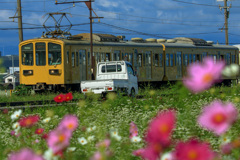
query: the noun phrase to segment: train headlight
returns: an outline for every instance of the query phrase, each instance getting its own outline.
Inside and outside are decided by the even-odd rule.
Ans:
[[[60,75],[61,74],[61,70],[57,69],[50,69],[49,72],[50,75]]]
[[[33,75],[33,70],[23,70],[23,75],[28,76],[29,75]]]

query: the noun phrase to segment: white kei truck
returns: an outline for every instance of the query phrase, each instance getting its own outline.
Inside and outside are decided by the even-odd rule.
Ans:
[[[96,80],[91,80],[81,81],[81,89],[82,93],[92,92],[96,94],[102,94],[103,96],[108,92],[118,92],[122,91],[130,96],[134,97],[138,92],[138,82],[137,77],[132,67],[131,63],[130,63],[126,61],[111,61],[107,62],[99,62],[97,65]]]

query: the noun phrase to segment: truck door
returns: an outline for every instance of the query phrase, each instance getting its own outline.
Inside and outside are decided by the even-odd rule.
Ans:
[[[137,84],[138,86],[137,82],[137,78],[135,74],[134,75],[134,71],[131,65],[129,64],[127,64],[127,69],[129,81],[129,93],[130,93],[132,86],[134,88],[136,93],[138,92],[137,88],[138,90]]]

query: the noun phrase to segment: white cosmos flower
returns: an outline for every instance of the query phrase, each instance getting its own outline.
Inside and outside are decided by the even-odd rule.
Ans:
[[[173,160],[173,157],[171,152],[166,152],[168,153],[164,153],[161,158],[161,160]]]
[[[232,64],[229,66],[227,66],[223,69],[222,74],[227,77],[236,76],[239,74],[239,66],[236,64]]]
[[[96,126],[92,126],[94,127],[90,127],[85,130],[88,132],[90,132],[96,130]]]
[[[13,129],[20,129],[20,124],[17,122],[15,122],[12,126]]]
[[[22,110],[17,110],[19,111],[15,111],[11,116],[11,119],[14,120],[18,119],[22,113]]]
[[[141,141],[141,138],[137,136],[133,136],[131,139],[131,142],[136,143]]]
[[[83,137],[79,138],[78,137],[78,142],[83,145],[87,144],[87,140]]]
[[[93,141],[95,138],[95,136],[90,136],[86,139],[88,139],[88,141]]]
[[[54,154],[52,150],[50,149],[49,149],[45,151],[43,155],[43,158],[46,160],[58,160],[58,157],[54,156]]]
[[[44,122],[42,123],[47,123],[52,119],[49,117],[47,118],[46,118],[42,120]]]
[[[76,147],[68,147],[67,150],[67,152],[72,152],[76,150]]]

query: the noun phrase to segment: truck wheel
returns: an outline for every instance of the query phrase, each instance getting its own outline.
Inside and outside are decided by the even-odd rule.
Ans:
[[[135,89],[133,87],[131,90],[130,97],[135,97]]]

